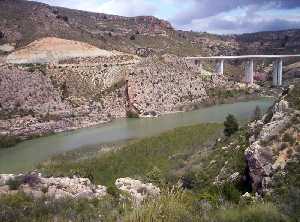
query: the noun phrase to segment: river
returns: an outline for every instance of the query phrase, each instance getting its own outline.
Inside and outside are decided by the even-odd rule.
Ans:
[[[183,112],[165,115],[156,118],[134,119],[118,119],[106,124],[94,127],[81,129],[69,132],[60,133],[48,136],[22,142],[13,147],[0,150],[0,173],[13,173],[25,171],[34,168],[38,163],[47,159],[53,155],[87,146],[113,142],[129,139],[138,138],[155,135],[160,133],[177,127],[206,122],[223,122],[225,118],[229,113],[234,114],[239,121],[245,121],[250,119],[256,106],[260,106],[262,111],[266,111],[273,103],[274,99],[268,98],[253,100],[245,102],[238,102],[231,104],[227,104],[217,105],[189,112]]]

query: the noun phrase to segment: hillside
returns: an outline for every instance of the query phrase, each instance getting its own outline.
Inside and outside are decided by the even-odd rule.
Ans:
[[[299,82],[289,88],[263,117],[251,122],[246,126],[242,126],[231,135],[224,136],[221,132],[223,128],[221,124],[211,123],[182,127],[155,136],[130,141],[124,144],[108,144],[93,148],[89,147],[55,156],[39,165],[38,171],[18,175],[8,174],[0,174],[0,208],[2,213],[0,219],[7,221],[46,221],[55,218],[59,221],[86,221],[175,222],[179,221],[204,222],[268,222],[299,222],[300,188],[299,184],[300,120],[300,91]]]
[[[58,61],[63,60],[80,57],[82,58],[89,57],[95,57],[99,56],[106,57],[111,57],[118,53],[109,51],[102,50],[86,43],[78,42],[77,41],[65,40],[57,38],[50,37],[37,40],[31,43],[25,47],[10,54],[7,58],[7,63],[22,64],[49,63],[60,62]]]
[[[115,118],[155,116],[172,112],[190,110],[205,104],[211,104],[235,98],[260,95],[263,91],[256,86],[247,88],[245,84],[238,84],[234,82],[242,80],[243,66],[238,62],[226,63],[224,76],[212,75],[214,63],[208,62],[202,67],[186,62],[181,56],[201,55],[230,55],[264,53],[297,53],[300,48],[300,31],[296,30],[225,36],[175,30],[170,23],[151,16],[127,17],[67,9],[30,1],[18,0],[0,0],[0,129],[1,137],[17,136],[23,139],[46,134],[85,127],[109,121]],[[270,76],[271,72],[270,59],[259,64],[258,71]],[[290,76],[297,75],[297,68],[289,69]]]
[[[179,31],[173,29],[170,23],[150,16],[130,17],[124,17],[99,13],[94,13],[68,9],[59,7],[54,7],[44,4],[35,2],[20,0],[2,0],[0,3],[0,45],[7,43],[13,44],[18,48],[43,37],[55,37],[85,42],[103,49],[113,49],[125,52],[135,53],[138,48],[152,48],[155,52],[160,54],[169,53],[180,55],[194,55],[201,54],[220,55],[268,53],[299,53],[300,45],[300,31],[296,30],[272,32],[265,32],[241,35],[223,36],[195,32]]]

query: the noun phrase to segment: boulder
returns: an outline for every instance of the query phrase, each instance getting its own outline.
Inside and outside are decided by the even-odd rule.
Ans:
[[[15,178],[15,175],[13,174],[0,174],[0,186],[2,186],[6,185],[8,181]]]
[[[136,180],[132,179],[128,177],[126,178],[120,178],[116,180],[115,184],[117,188],[129,194],[132,198],[134,202],[138,205],[144,200],[148,197],[154,197],[159,195],[160,193],[160,189],[152,184],[153,183],[149,183],[145,184],[138,180]]]
[[[48,178],[44,177],[39,173],[35,172],[32,172],[25,175],[1,174],[0,177],[0,193],[11,193],[11,191],[7,191],[6,183],[11,179],[22,176],[24,179],[23,183],[18,187],[18,191],[24,192],[26,194],[35,198],[40,198],[44,196],[50,197],[55,199],[70,198],[85,198],[89,199],[96,198],[101,198],[107,194],[105,186],[97,185],[92,184],[88,178],[81,178],[75,177],[71,178],[65,177],[52,177]]]
[[[279,102],[275,104],[272,111],[274,112],[272,113],[276,113],[278,112],[282,113],[288,110],[289,106],[288,102],[284,100],[280,100]]]

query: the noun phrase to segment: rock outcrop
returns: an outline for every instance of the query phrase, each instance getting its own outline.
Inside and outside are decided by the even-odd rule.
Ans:
[[[18,175],[10,174],[0,174],[0,195],[7,194],[14,194],[18,192],[22,192],[34,198],[40,198],[45,197],[53,199],[63,199],[67,198],[76,199],[80,198],[93,199],[98,199],[103,197],[108,194],[107,188],[104,186],[92,184],[88,178],[82,178],[74,176],[73,178],[65,177],[43,177],[39,172],[29,172],[31,173]],[[151,183],[144,183],[138,180],[136,180],[126,177],[128,178],[120,178],[115,181],[116,188],[128,194],[135,205],[138,206],[147,198],[157,197],[160,193],[160,189]]]
[[[128,178],[120,178],[116,180],[115,184],[117,188],[129,194],[132,198],[135,204],[137,205],[141,204],[142,201],[149,197],[155,197],[159,195],[160,193],[160,189],[152,184],[153,183],[147,183],[145,184],[138,180],[136,180],[126,177]]]
[[[140,112],[143,116],[147,116],[152,112],[159,114],[181,111],[186,106],[197,104],[207,101],[209,98],[207,91],[213,88],[228,88],[232,85],[224,76],[210,75],[206,76],[200,72],[204,71],[199,67],[193,64],[188,64],[185,59],[177,57],[173,55],[164,55],[160,57],[154,56],[143,59],[134,66],[128,77],[128,93],[130,101]]]
[[[234,85],[226,77],[213,75],[195,64],[189,63],[184,59],[173,55],[151,56],[144,58],[135,55],[102,50],[84,43],[54,38],[46,38],[32,43],[24,48],[9,55],[8,60],[14,57],[16,63],[38,62],[47,62],[47,64],[3,64],[0,68],[0,134],[16,136],[22,139],[34,136],[86,127],[109,121],[115,118],[133,117],[155,117],[166,113],[182,111],[187,107],[204,102],[210,99],[207,91],[213,88],[229,88]],[[25,60],[21,57],[24,55],[29,60]],[[51,47],[55,43],[59,43],[55,47]],[[54,55],[55,61],[51,60]],[[50,49],[51,53],[47,53]]]
[[[48,178],[42,176],[40,173],[33,172],[28,174],[23,175],[23,174],[16,175],[8,174],[0,174],[0,194],[12,194],[18,192],[22,192],[35,198],[47,197],[56,199],[73,198],[73,199],[80,198],[85,198],[89,199],[96,198],[101,198],[106,195],[106,187],[100,185],[96,185],[92,184],[90,180],[86,178],[80,178],[76,177],[70,178],[65,177],[57,178],[52,177]]]
[[[291,160],[295,154],[299,152],[300,132],[300,111],[288,107],[288,103],[285,98],[287,96],[283,96],[273,107],[263,118],[262,120],[256,121],[249,125],[250,133],[250,147],[246,149],[245,154],[249,170],[253,190],[261,194],[267,193],[271,191],[272,183],[272,177],[274,173],[285,168],[287,162]]]

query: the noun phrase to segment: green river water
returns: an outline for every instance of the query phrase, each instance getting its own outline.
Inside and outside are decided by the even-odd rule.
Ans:
[[[86,146],[91,146],[99,144],[114,142],[128,139],[139,138],[155,135],[160,133],[177,127],[206,122],[223,122],[226,116],[230,113],[235,115],[239,121],[244,121],[249,120],[253,114],[254,109],[258,105],[265,112],[273,103],[274,99],[270,98],[254,100],[244,102],[238,102],[231,104],[227,104],[217,105],[189,112],[185,112],[177,113],[161,116],[157,118],[135,119],[118,119],[106,124],[90,128],[86,128],[39,138],[22,142],[13,147],[0,150],[0,173],[13,173],[20,172],[32,169],[40,162],[45,160],[55,154],[77,149]]]

